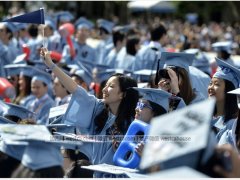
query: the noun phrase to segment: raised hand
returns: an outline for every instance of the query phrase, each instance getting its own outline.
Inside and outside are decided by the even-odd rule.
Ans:
[[[50,53],[47,48],[43,47],[40,49],[40,55],[43,59],[45,64],[49,67],[52,66],[53,63],[51,57],[50,58]]]
[[[167,71],[171,80],[170,83],[171,90],[170,92],[174,94],[178,94],[180,92],[179,87],[179,82],[176,72],[170,68],[167,68],[168,71]]]
[[[158,88],[165,91],[170,92],[171,90],[170,84],[170,80],[168,79],[163,78],[161,79],[160,80],[158,84]]]

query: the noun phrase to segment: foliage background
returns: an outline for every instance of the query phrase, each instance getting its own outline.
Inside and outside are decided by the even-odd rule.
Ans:
[[[155,16],[166,18],[179,19],[184,20],[186,13],[197,13],[199,16],[199,24],[206,23],[210,21],[223,22],[234,23],[239,22],[240,18],[240,1],[175,1],[171,2],[176,6],[176,12],[173,14],[155,14],[147,12],[137,13],[132,13],[127,7],[127,3],[130,1],[43,1],[45,2],[37,1],[0,1],[0,18],[12,11],[14,11],[14,7],[25,9],[23,10],[28,11],[35,10],[42,6],[46,7],[48,11],[52,10],[56,11],[61,10],[68,10],[73,13],[76,17],[85,16],[94,21],[95,20],[100,17],[110,19],[118,18],[120,23],[127,23],[130,17],[141,17],[145,19]]]

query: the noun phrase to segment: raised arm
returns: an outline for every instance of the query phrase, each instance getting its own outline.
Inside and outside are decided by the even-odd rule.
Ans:
[[[72,93],[76,90],[78,85],[70,78],[72,77],[70,77],[61,70],[58,66],[54,64],[50,56],[50,54],[46,47],[45,49],[44,47],[42,48],[41,49],[40,54],[43,59],[44,63],[51,69],[52,69],[53,73],[57,76],[60,81],[69,92]]]

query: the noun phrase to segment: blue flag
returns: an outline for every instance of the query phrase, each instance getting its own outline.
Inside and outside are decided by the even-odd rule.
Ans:
[[[21,15],[13,17],[12,18],[3,20],[3,22],[13,22],[26,23],[41,24],[45,24],[44,13],[44,8],[40,8],[40,10],[35,11]]]

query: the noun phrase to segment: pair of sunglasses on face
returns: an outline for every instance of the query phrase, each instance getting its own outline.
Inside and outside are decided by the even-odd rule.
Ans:
[[[140,110],[144,110],[142,109],[147,108],[153,110],[153,108],[149,105],[145,103],[141,102],[139,102],[138,101],[137,106],[136,108]]]

